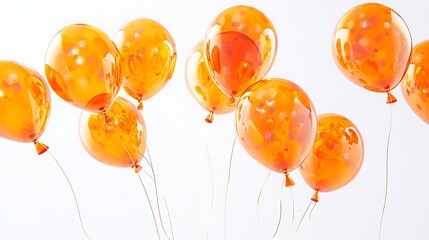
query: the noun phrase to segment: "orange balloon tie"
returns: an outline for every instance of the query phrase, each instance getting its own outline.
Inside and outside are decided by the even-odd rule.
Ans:
[[[312,201],[316,203],[319,202],[319,194],[317,193],[319,193],[316,189],[316,191],[311,198],[311,202]]]
[[[38,154],[39,155],[40,155],[46,152],[49,148],[48,146],[35,140],[34,142],[36,150],[36,151]]]
[[[391,104],[397,102],[397,100],[395,96],[389,91],[387,93],[387,98],[386,102],[387,104]]]
[[[214,115],[213,111],[210,111],[205,120],[207,123],[212,123],[214,119]]]
[[[136,164],[137,165],[135,165],[132,167],[135,173],[139,173],[142,169],[142,167],[141,166]]]
[[[229,99],[227,105],[231,107],[235,105],[236,102],[233,94]]]
[[[285,187],[291,187],[295,185],[295,183],[291,177],[290,177],[288,173],[285,173],[285,178],[286,176],[285,181]]]
[[[139,101],[138,99],[138,104],[137,109],[139,110],[143,110],[144,109],[143,104],[141,98]]]

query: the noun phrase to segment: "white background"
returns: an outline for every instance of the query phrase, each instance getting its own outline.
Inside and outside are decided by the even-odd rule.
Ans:
[[[268,181],[258,209],[256,205],[257,195],[269,171],[248,156],[238,142],[233,157],[227,219],[227,239],[258,239],[258,227],[261,239],[270,239],[278,221],[280,196],[283,198],[283,219],[277,239],[284,239],[289,230],[291,239],[377,239],[384,193],[385,163],[389,108],[385,103],[386,95],[369,92],[347,81],[336,68],[331,55],[331,36],[336,23],[345,12],[363,1],[225,1],[122,0],[102,1],[21,1],[2,1],[0,9],[0,58],[22,62],[44,74],[44,55],[49,42],[59,29],[71,23],[85,23],[93,25],[113,36],[123,23],[136,17],[149,17],[163,24],[175,38],[178,55],[176,70],[170,82],[158,95],[145,102],[144,116],[148,133],[148,144],[156,169],[159,186],[168,203],[173,220],[175,239],[204,239],[210,218],[212,223],[209,239],[224,239],[224,200],[229,157],[235,133],[233,114],[217,117],[210,127],[204,121],[206,113],[193,99],[186,88],[184,77],[184,64],[190,49],[203,37],[212,19],[225,8],[239,4],[245,4],[257,7],[271,19],[278,33],[278,55],[273,67],[267,76],[286,78],[295,82],[307,92],[319,113],[333,112],[341,114],[352,120],[362,132],[366,147],[364,163],[358,176],[348,185],[340,190],[320,195],[320,201],[309,220],[308,215],[296,235],[295,230],[313,192],[304,182],[298,172],[294,172],[295,220],[292,226],[292,198],[289,190],[279,191],[284,177],[273,173]],[[74,186],[80,205],[85,227],[93,240],[156,239],[156,234],[148,204],[137,177],[130,169],[120,169],[104,165],[91,158],[82,148],[77,129],[80,110],[64,102],[52,92],[52,110],[47,129],[40,140],[51,147],[51,151],[62,164]],[[0,239],[70,240],[85,239],[80,227],[73,197],[63,176],[48,154],[37,156],[32,144],[17,143],[0,139]],[[427,239],[428,189],[427,170],[429,166],[427,155],[429,128],[406,105],[399,88],[393,91],[399,101],[393,105],[393,125],[390,150],[390,185],[382,239]],[[406,21],[412,34],[414,43],[429,39],[428,1],[381,1],[397,11]],[[213,164],[215,193],[213,210],[210,216],[211,181],[204,143],[208,139],[209,154]],[[154,197],[153,186],[148,178],[143,179],[150,193]]]

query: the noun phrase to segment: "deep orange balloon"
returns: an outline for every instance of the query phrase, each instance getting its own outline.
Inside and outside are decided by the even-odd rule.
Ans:
[[[300,167],[300,172],[307,184],[316,191],[325,192],[336,190],[344,186],[354,179],[358,173],[362,165],[364,156],[364,143],[360,132],[356,126],[348,119],[338,114],[322,114],[318,116],[318,123],[317,136],[313,146],[310,152]]]
[[[143,157],[146,147],[146,134],[145,123],[141,114],[131,102],[122,97],[118,97],[109,110],[105,113],[97,113],[83,112],[80,119],[80,135],[81,141],[87,152],[95,159],[105,164],[116,167],[133,167],[135,170],[140,167],[137,165]]]
[[[310,150],[315,139],[317,126],[317,119],[313,104],[308,96],[299,86],[292,82],[284,79],[266,79],[258,82],[251,86],[243,95],[238,102],[236,110],[236,128],[238,137],[247,152],[255,159],[269,169],[278,172],[287,174],[297,168],[304,159]]]
[[[411,55],[412,45],[411,36],[406,24],[398,13],[386,6],[375,3],[366,3],[355,7],[348,11],[341,19],[338,23],[334,32],[332,44],[332,48],[335,62],[343,74],[354,83],[368,90],[378,92],[389,92],[399,84],[407,70]]]
[[[110,40],[108,36],[100,30],[92,26],[83,24],[74,24],[62,28],[52,39],[47,50],[45,62],[45,73],[51,87],[62,99],[75,106],[88,111],[98,112],[107,110],[114,100],[121,86],[121,70],[119,62],[120,58],[119,52],[114,43]]]
[[[36,142],[38,138],[42,135],[46,127],[50,113],[51,101],[50,93],[47,84],[41,75],[36,71],[15,61],[3,61],[0,61],[0,108],[1,112],[0,123],[0,136],[10,140],[21,142]]]
[[[277,35],[274,27],[270,20],[261,12],[257,9],[249,6],[240,5],[229,8],[225,10],[216,17],[212,23],[207,33],[205,44],[205,55],[210,73],[220,88],[226,95],[239,97],[250,85],[259,80],[268,72],[274,62],[277,50]]]
[[[188,88],[192,95],[203,108],[210,112],[206,119],[206,122],[211,123],[213,120],[213,114],[225,114],[233,111],[234,107],[229,105],[229,97],[224,94],[215,83],[213,79],[208,72],[206,63],[203,54],[203,42],[201,41],[194,47],[188,57],[185,68],[185,77]]]
[[[417,115],[421,119],[425,122],[429,124],[429,40],[420,43],[414,47],[412,54],[412,59],[408,70],[401,84],[402,93],[406,101],[410,107]]]
[[[124,24],[116,34],[114,40],[121,54],[121,63],[123,71],[123,86],[125,91],[132,97],[139,101],[140,105],[142,100],[146,100],[150,98],[160,91],[165,86],[172,76],[176,63],[176,47],[173,38],[167,30],[162,25],[155,21],[147,18],[138,18]]]

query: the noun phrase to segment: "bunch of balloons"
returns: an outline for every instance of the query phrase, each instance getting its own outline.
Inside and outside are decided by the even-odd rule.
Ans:
[[[199,104],[209,112],[205,122],[212,123],[214,114],[222,114],[235,111],[236,134],[247,153],[269,170],[285,174],[285,186],[294,186],[294,181],[289,177],[289,173],[301,166],[300,171],[307,182],[317,192],[337,189],[351,181],[360,169],[363,159],[363,143],[359,130],[351,121],[337,114],[329,114],[317,116],[313,103],[305,91],[294,82],[281,78],[265,78],[273,64],[277,53],[277,34],[273,24],[263,13],[253,7],[240,5],[231,7],[220,13],[212,22],[205,37],[191,51],[187,60],[185,74],[188,88]]]

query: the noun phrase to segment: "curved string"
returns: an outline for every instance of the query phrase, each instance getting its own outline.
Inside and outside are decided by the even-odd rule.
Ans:
[[[276,229],[273,235],[272,234],[272,239],[274,239],[275,238],[277,234],[282,220],[283,210],[283,199],[281,194],[279,202],[280,205],[279,210],[279,217]],[[281,187],[280,189],[281,191],[284,185],[283,181],[282,183],[281,181]]]
[[[257,213],[258,229],[258,239],[260,239],[260,208],[259,203],[260,205],[260,199],[262,195],[262,193],[270,176],[272,171],[270,170],[268,173],[267,177],[266,177],[264,182],[259,192],[257,200],[257,205],[256,203],[257,209]]]
[[[302,222],[310,207],[313,202],[314,201],[310,201],[310,202],[307,207],[303,215],[300,220],[300,221],[296,230],[296,232],[298,232],[302,223]]]
[[[292,232],[292,227],[294,223],[295,217],[295,200],[294,196],[293,187],[291,187],[289,188],[291,192],[292,204],[292,215],[290,225],[289,231],[288,231],[286,236],[285,239],[288,239],[289,236]]]
[[[205,151],[208,163],[211,179],[211,193],[210,210],[208,228],[206,234],[206,240],[209,238],[210,230],[211,226],[211,222],[213,210],[214,198],[214,177],[213,172],[212,165],[208,148],[208,130],[206,130],[205,135]],[[207,125],[207,129],[209,127],[208,123]]]
[[[224,220],[225,236],[225,240],[227,239],[227,202],[229,189],[231,174],[231,168],[233,156],[234,149],[236,144],[237,136],[238,135],[235,135],[231,151],[230,155],[228,173],[227,182],[225,198],[224,205]]]
[[[388,135],[386,147],[386,151],[385,168],[385,190],[384,199],[381,217],[379,229],[379,240],[381,239],[382,232],[382,228],[384,217],[386,207],[388,192],[389,171],[389,154],[390,142],[392,126],[393,119],[392,116],[393,108],[391,104],[390,105],[390,117],[389,122]]]
[[[83,232],[88,240],[92,240],[91,239],[87,233],[83,223],[83,221],[79,205],[75,192],[70,180],[67,175],[65,171],[61,165],[49,149],[47,151],[53,160],[59,168],[63,174],[68,184],[73,196],[75,203],[79,219],[81,228]]]
[[[149,205],[151,210],[152,215],[156,229],[158,237],[158,239],[162,239],[160,237],[160,235],[154,212],[152,204],[150,200],[149,195],[146,188],[140,175],[141,174],[137,174],[138,177],[140,181],[141,185],[143,188],[146,196],[148,200]]]
[[[311,218],[313,211],[315,208],[317,204],[317,203],[316,201],[312,208],[309,215],[309,219],[311,222]]]

